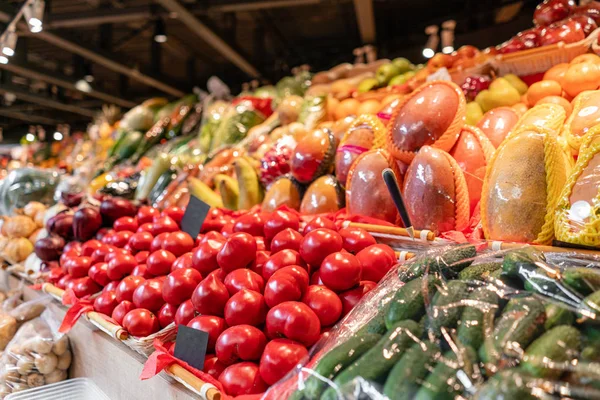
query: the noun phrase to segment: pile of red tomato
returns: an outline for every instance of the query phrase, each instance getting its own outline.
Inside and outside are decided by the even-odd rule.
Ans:
[[[71,288],[78,298],[103,291],[93,302],[95,310],[111,317],[133,336],[146,337],[175,322],[208,332],[209,339],[204,371],[219,380],[230,395],[261,393],[281,378],[308,354],[308,349],[359,302],[363,295],[373,288],[397,260],[394,251],[386,245],[377,244],[368,232],[355,228],[337,228],[331,219],[320,216],[305,222],[296,214],[283,210],[270,213],[252,212],[234,216],[218,209],[212,209],[200,235],[195,239],[179,229],[184,210],[174,207],[160,211],[143,205],[134,217],[121,217],[115,221],[113,228],[84,243],[72,242],[66,246],[57,267],[51,270],[50,278],[59,288]]]

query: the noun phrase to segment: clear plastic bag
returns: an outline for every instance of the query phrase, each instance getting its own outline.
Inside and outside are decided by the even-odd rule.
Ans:
[[[0,360],[0,398],[4,398],[8,394],[22,391],[27,389],[57,382],[67,379],[67,372],[72,360],[72,355],[67,335],[58,334],[54,316],[47,310],[42,316],[31,320],[22,325],[15,336],[10,342]]]
[[[48,296],[43,296],[31,301],[21,302],[22,291],[17,291],[3,301],[0,313],[0,351],[3,351],[15,335],[20,325],[40,316],[45,310],[47,305],[52,299]]]
[[[579,259],[575,254],[544,254],[531,247],[478,254],[474,245],[434,249],[391,270],[377,288],[368,293],[345,319],[313,348],[310,361],[296,369],[267,392],[265,398],[322,399],[471,399],[600,398],[600,270],[595,269],[598,260]]]
[[[32,201],[37,201],[49,205],[55,204],[53,197],[55,188],[59,183],[61,178],[58,172],[53,170],[46,170],[35,168],[22,168],[10,172],[6,178],[0,182],[0,215],[11,215],[15,208],[22,208]]]

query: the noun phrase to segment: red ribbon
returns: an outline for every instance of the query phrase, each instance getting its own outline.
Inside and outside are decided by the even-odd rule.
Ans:
[[[336,152],[342,152],[347,151],[351,153],[357,154],[361,154],[369,150],[369,149],[362,146],[354,145],[343,145],[339,146]]]
[[[90,311],[94,311],[93,303],[89,296],[85,296],[79,300],[72,289],[67,289],[63,295],[62,302],[65,306],[72,305],[67,311],[59,329],[59,333],[66,333],[70,331],[82,315]]]
[[[243,102],[250,102],[253,108],[257,111],[261,113],[267,118],[273,113],[272,104],[272,98],[259,98],[251,96],[243,96],[237,98],[232,101],[232,105],[234,106]]]
[[[40,283],[36,284],[33,284],[28,286],[30,289],[38,291],[41,290],[43,285]]]

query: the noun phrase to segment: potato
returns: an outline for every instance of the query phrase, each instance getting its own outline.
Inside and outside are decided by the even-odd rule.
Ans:
[[[45,310],[46,306],[38,302],[27,302],[17,307],[10,311],[9,315],[13,317],[20,322],[25,322],[35,318],[39,316]]]
[[[19,356],[19,358],[17,362],[17,368],[18,372],[22,375],[26,375],[27,374],[32,370],[34,365],[34,361],[33,357],[26,355],[21,355],[23,356]]]
[[[53,347],[53,341],[39,336],[37,336],[27,340],[23,345],[23,348],[31,352],[41,354],[45,354],[50,353]]]
[[[72,356],[71,352],[67,350],[63,354],[58,357],[58,361],[57,368],[63,370],[67,370],[69,367],[72,361]]]
[[[27,376],[27,381],[26,379],[27,385],[31,388],[45,385],[45,380],[44,375],[36,373],[34,373]]]
[[[17,327],[17,323],[16,319],[10,316],[6,315],[0,315],[0,350],[4,350],[10,341],[14,336],[16,332]]]
[[[48,374],[45,374],[45,383],[48,384],[59,382],[65,380],[67,377],[67,372],[63,370],[57,369]]]
[[[52,353],[47,353],[49,354],[40,355],[35,358],[35,366],[40,373],[44,374],[48,374],[57,368],[58,361],[58,357]]]
[[[65,334],[63,336],[55,341],[52,350],[57,356],[60,356],[64,354],[68,349],[69,341],[68,343],[68,338]]]

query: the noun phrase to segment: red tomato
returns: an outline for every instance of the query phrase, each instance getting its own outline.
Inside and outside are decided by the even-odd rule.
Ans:
[[[108,291],[100,294],[94,301],[94,311],[101,313],[108,316],[111,316],[114,310],[119,303],[116,299],[116,295],[114,291]]]
[[[319,270],[318,270],[313,273],[312,273],[309,284],[312,285],[323,285],[323,283],[320,277],[320,275]]]
[[[163,281],[156,279],[151,279],[143,282],[134,290],[132,300],[137,308],[144,308],[149,310],[152,312],[158,312],[165,302],[162,297],[162,293]]]
[[[200,314],[222,316],[224,315],[224,307],[230,296],[226,287],[220,280],[213,275],[209,275],[197,285],[192,295],[191,300],[195,308]]]
[[[106,263],[101,262],[91,266],[88,272],[88,276],[95,282],[101,286],[107,286],[111,281],[107,274],[108,266]]]
[[[81,247],[81,255],[84,256],[91,257],[95,250],[100,248],[104,246],[103,245],[100,241],[93,239],[85,242]]]
[[[151,243],[149,251],[154,252],[158,250],[163,249],[163,245],[167,238],[170,234],[170,232],[163,232],[165,233],[161,233],[155,237],[153,239]]]
[[[71,241],[66,244],[63,249],[63,253],[70,253],[70,252],[74,253],[78,256],[81,255],[82,246],[81,242],[73,241]]]
[[[267,282],[264,293],[266,304],[271,308],[278,304],[288,301],[300,301],[308,286],[309,277],[307,271],[298,266],[287,266],[275,272]]]
[[[227,274],[221,269],[219,268],[209,273],[207,276],[212,276],[219,280],[219,281],[223,282]]]
[[[264,290],[264,281],[262,277],[256,273],[248,269],[239,269],[231,272],[225,277],[223,282],[227,288],[230,295],[232,296],[239,291],[243,289],[247,289],[262,293]]]
[[[178,307],[172,304],[167,303],[162,306],[157,315],[159,322],[161,328],[164,328],[174,322],[174,318]]]
[[[259,367],[255,363],[249,362],[242,362],[226,367],[219,377],[219,381],[223,386],[226,393],[231,396],[238,396],[248,394],[259,394],[265,392],[269,386],[260,378]]]
[[[368,246],[375,245],[376,241],[372,235],[365,230],[361,228],[342,228],[337,232],[342,236],[343,242],[343,248],[352,254],[356,254]]]
[[[162,245],[163,249],[171,252],[177,257],[189,252],[193,249],[194,245],[194,241],[190,235],[184,232],[179,231],[170,233],[165,239],[164,243]]]
[[[326,257],[333,253],[341,251],[343,247],[343,241],[340,234],[330,229],[319,228],[306,234],[301,244],[300,250],[300,254],[305,261],[310,265],[318,269],[325,258]]]
[[[315,313],[318,317],[322,327],[335,324],[340,318],[342,314],[342,302],[336,293],[324,286],[314,285],[309,287],[302,299],[302,302],[309,306]]]
[[[174,320],[176,326],[183,325],[187,325],[196,315],[194,307],[191,300],[187,300],[180,304],[175,315]]]
[[[119,231],[127,231],[136,232],[138,228],[138,223],[136,218],[134,217],[130,217],[127,216],[119,218],[114,222],[113,226],[113,229],[118,232]]]
[[[135,267],[131,274],[133,276],[138,276],[142,277],[146,279],[150,279],[154,276],[149,273],[148,273],[146,264],[139,264],[139,265]]]
[[[92,295],[100,291],[101,287],[89,277],[85,276],[86,277],[76,279],[70,282],[72,285],[72,289],[77,297],[81,298],[88,295]]]
[[[176,260],[175,255],[168,251],[164,250],[157,250],[149,255],[146,261],[147,271],[151,274],[155,276],[165,275],[169,273],[173,264]]]
[[[255,238],[257,249],[257,251],[265,251],[266,249],[266,245],[263,237],[257,236]]]
[[[273,239],[276,234],[286,229],[299,230],[299,218],[294,213],[278,210],[269,215],[266,220],[264,224],[264,233],[265,239],[269,242]]]
[[[272,385],[276,383],[299,364],[303,359],[308,357],[308,351],[304,345],[288,339],[274,339],[267,344],[262,355],[259,366],[260,374],[262,378],[268,385]]]
[[[141,225],[147,223],[152,223],[152,222],[154,218],[159,216],[160,214],[159,210],[155,208],[148,206],[143,206],[141,207],[140,207],[137,213],[136,218],[139,224]]]
[[[181,224],[181,221],[183,217],[185,211],[182,208],[173,206],[174,207],[169,207],[162,211],[161,216],[164,216],[169,217],[175,221],[178,225]]]
[[[265,220],[263,214],[254,212],[256,213],[249,213],[239,216],[234,222],[232,232],[236,233],[239,232],[244,232],[249,234],[253,236],[264,236],[264,224]]]
[[[111,246],[107,245],[103,245],[95,250],[94,251],[91,256],[92,262],[92,264],[96,264],[101,262],[105,262],[105,258],[108,253],[114,252],[114,248]]]
[[[117,288],[120,283],[120,281],[112,281],[105,286],[104,285],[103,292],[110,291],[116,291]]]
[[[227,240],[226,239],[220,232],[216,231],[210,231],[203,235],[202,239],[201,239],[199,244],[212,240],[217,241],[223,243]]]
[[[104,242],[102,242],[103,237],[110,231],[112,230],[110,229],[105,227],[100,229],[96,232],[95,239],[96,239],[100,241],[104,244]]]
[[[118,254],[108,262],[108,268],[107,273],[108,277],[112,280],[118,280],[130,274],[133,270],[138,264],[133,255]]]
[[[129,244],[132,249],[137,252],[142,251],[149,251],[154,238],[151,233],[143,231],[144,232],[138,232],[132,235],[129,241]]]
[[[272,239],[270,245],[270,249],[273,254],[285,249],[290,249],[295,251],[299,251],[300,247],[303,237],[298,231],[290,228],[286,228],[275,235]]]
[[[60,257],[59,260],[59,264],[65,273],[68,273],[68,266],[69,260],[79,257],[79,253],[78,253],[74,251],[65,252],[63,249],[63,252]]]
[[[112,246],[113,251],[107,253],[105,256],[104,262],[108,263],[113,259],[119,255],[130,255],[132,254],[128,251],[124,249],[117,248],[113,246],[113,248]]]
[[[317,229],[322,228],[330,229],[335,231],[336,229],[335,223],[331,219],[321,216],[317,216],[307,223],[303,230],[303,234],[306,235],[310,232]]]
[[[345,315],[351,311],[362,298],[366,294],[378,285],[374,282],[368,281],[361,281],[358,287],[348,290],[339,294],[343,306],[342,315]]]
[[[357,254],[357,258],[362,266],[362,275],[361,279],[375,282],[379,282],[396,262],[396,256],[393,250],[389,246],[381,244],[374,244],[362,250]]]
[[[360,281],[362,267],[356,256],[349,253],[338,252],[331,254],[324,259],[319,272],[321,280],[329,288],[335,291],[342,291],[347,290],[357,285]]]
[[[48,274],[48,281],[55,284],[65,275],[64,271],[59,267],[53,267],[55,268],[51,268]]]
[[[278,270],[287,266],[293,265],[297,265],[303,267],[306,265],[302,259],[299,253],[293,250],[286,249],[274,254],[272,254],[268,260],[264,263],[263,268],[263,278],[267,280]]]
[[[195,317],[188,322],[187,326],[191,328],[203,331],[208,333],[208,338],[207,351],[213,352],[218,338],[221,334],[228,327],[224,319],[219,317],[213,316],[201,315]]]
[[[153,224],[151,233],[155,236],[159,235],[161,233],[175,232],[179,230],[178,224],[170,217],[165,216],[163,217],[153,218]]]
[[[133,232],[129,231],[121,231],[113,233],[110,243],[110,244],[118,248],[124,248],[128,243],[130,239],[133,236]]]
[[[59,288],[64,290],[66,287],[73,279],[70,275],[65,275],[61,278],[60,278],[56,285]]]
[[[193,256],[193,252],[188,252],[178,257],[172,266],[171,271],[174,271],[178,269],[193,268],[192,260]]]
[[[265,322],[266,316],[268,310],[263,295],[253,290],[244,289],[234,294],[226,303],[224,312],[225,320],[229,326],[241,325],[245,324],[255,326],[259,326]]]
[[[321,327],[318,316],[305,304],[299,302],[289,301],[277,305],[268,312],[266,322],[266,330],[269,337],[272,338],[285,337],[289,339],[297,341],[308,347],[313,345],[319,338]]]
[[[196,270],[192,268],[188,268],[184,269],[178,269],[170,273],[163,285],[162,292],[163,299],[168,303],[178,305],[191,298],[193,292],[202,279],[201,274]]]
[[[123,320],[123,326],[128,332],[130,334],[137,337],[145,337],[150,335],[159,331],[160,327],[158,319],[150,310],[139,308],[131,311],[126,314]]]
[[[113,239],[114,232],[112,229],[108,229],[100,240],[103,244],[112,245],[112,237]]]
[[[133,303],[128,301],[125,301],[118,304],[113,311],[112,315],[112,319],[114,319],[119,325],[123,326],[123,320],[126,314],[131,311],[135,309],[135,307]]]
[[[216,354],[220,361],[227,365],[242,361],[259,360],[262,354],[267,341],[264,333],[257,328],[249,325],[238,325],[227,328],[218,338],[215,347]]]
[[[138,233],[141,232],[146,232],[151,233],[153,229],[153,225],[150,221],[150,223],[144,223],[139,226],[136,232]]]
[[[222,226],[221,233],[226,239],[234,233],[233,230],[234,225],[233,222],[227,222]]]
[[[219,380],[218,379],[220,375],[227,366],[219,361],[215,354],[210,354],[205,357],[203,372],[204,372],[210,375],[215,379]]]
[[[201,232],[206,233],[204,232],[222,231],[225,225],[230,223],[230,221],[229,220],[222,217],[217,217],[219,218],[207,218],[203,223],[201,228]],[[231,222],[231,229],[233,225]]]
[[[193,252],[192,261],[193,268],[199,271],[201,274],[206,275],[219,267],[217,260],[217,256],[222,247],[224,242],[208,239],[210,240],[204,240],[197,249]]]
[[[134,292],[140,285],[146,281],[143,277],[131,275],[126,277],[120,282],[115,291],[116,297],[118,302],[128,301],[132,301]]]
[[[145,264],[147,260],[149,253],[148,251],[140,251],[136,253],[134,257],[138,263],[139,264]]]
[[[271,253],[268,251],[257,251],[255,258],[251,265],[247,268],[254,272],[255,272],[261,276],[263,276],[263,266],[270,256]]]
[[[68,273],[74,278],[80,278],[88,276],[88,273],[91,266],[92,261],[90,257],[81,256],[70,260],[68,264]]]
[[[257,250],[255,238],[247,233],[240,232],[231,235],[227,240],[217,255],[217,263],[224,271],[228,273],[236,269],[244,268],[250,264],[254,259]]]

